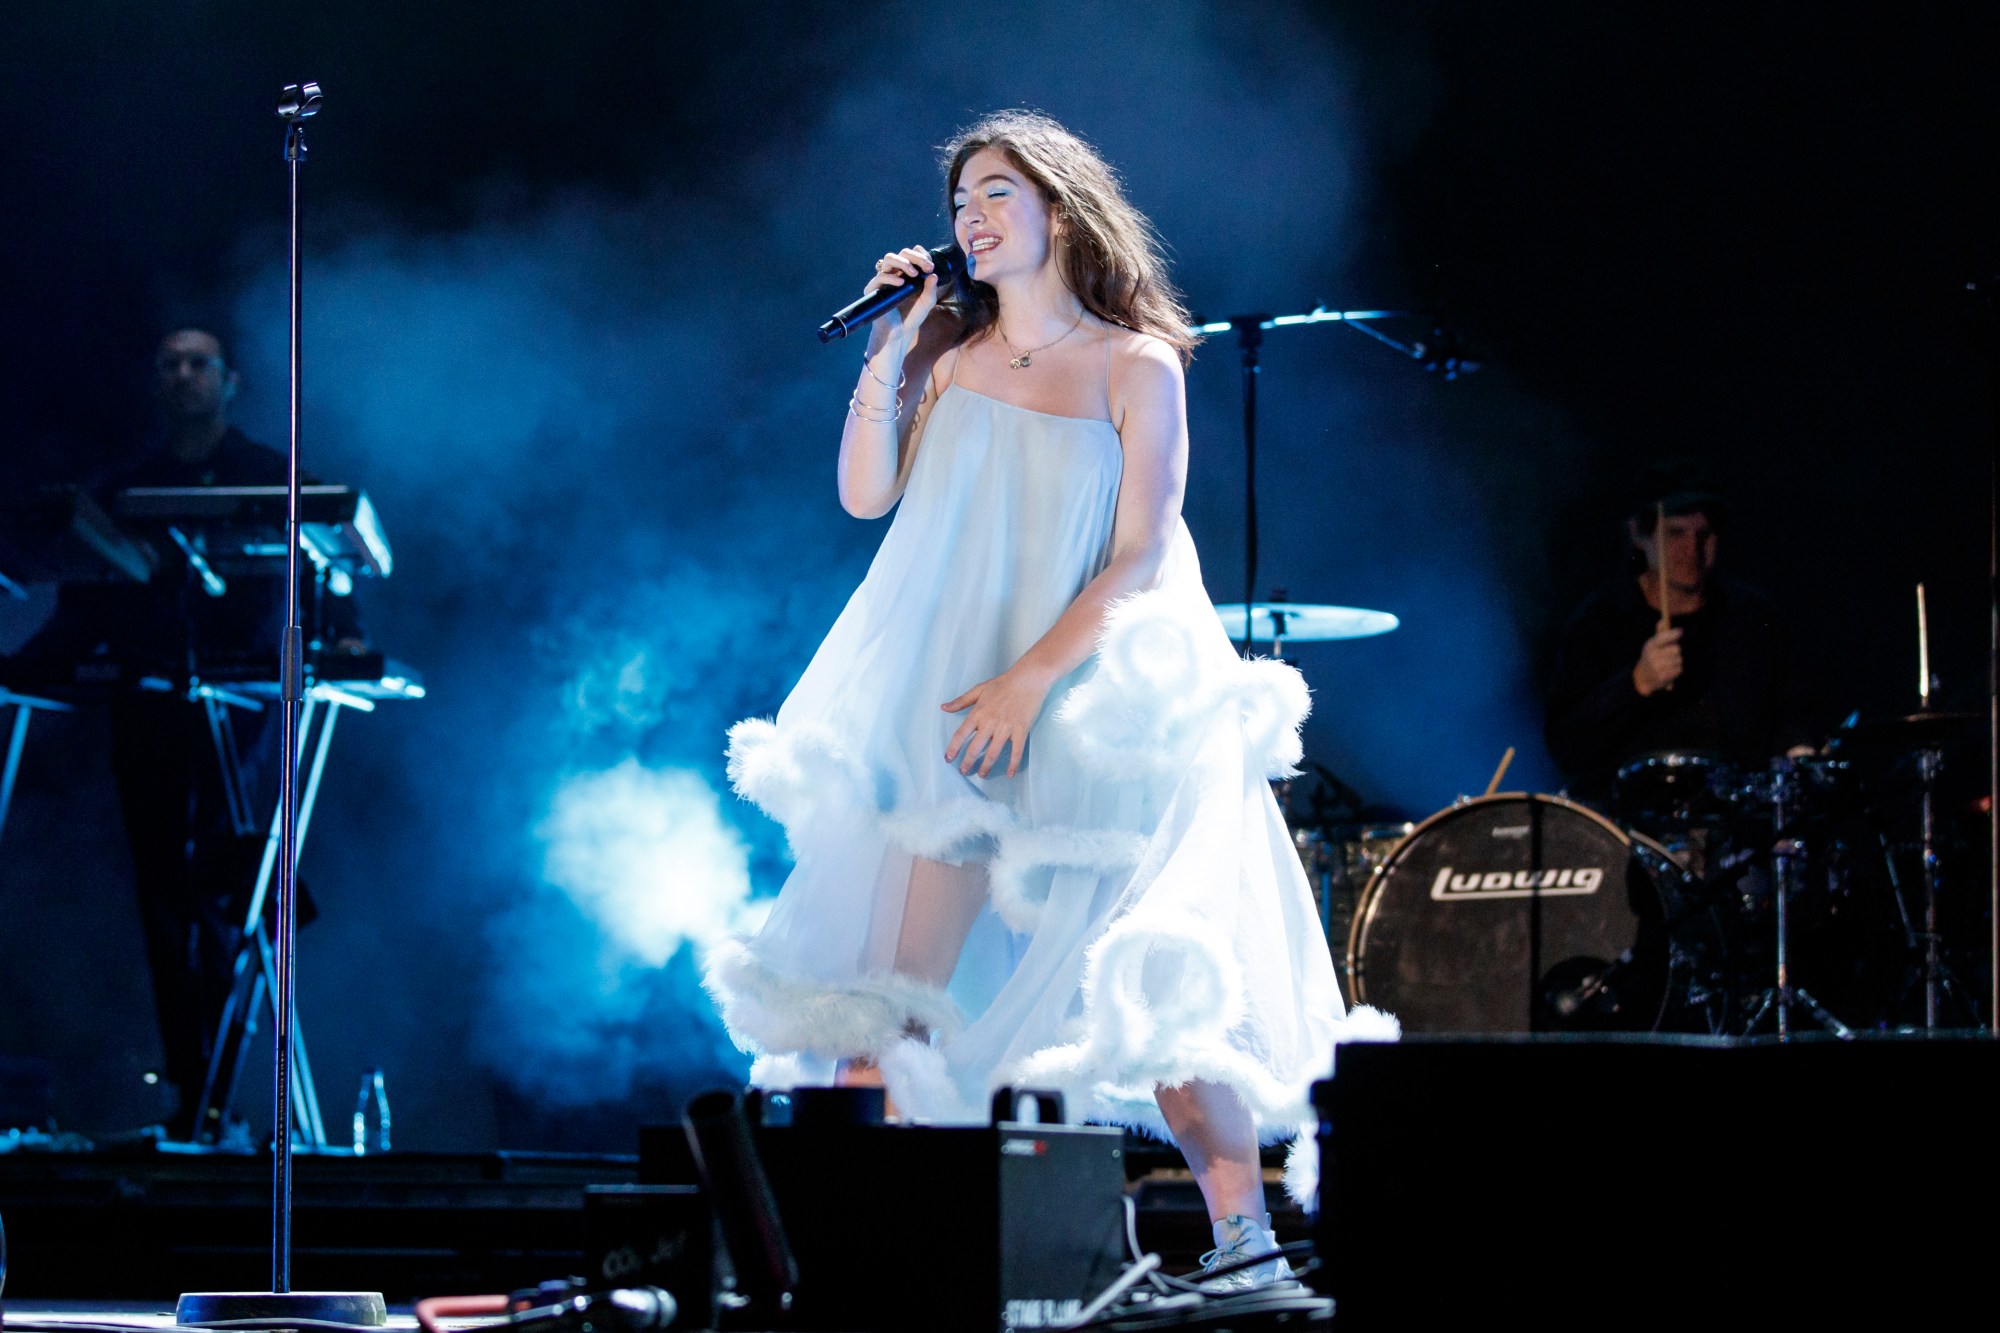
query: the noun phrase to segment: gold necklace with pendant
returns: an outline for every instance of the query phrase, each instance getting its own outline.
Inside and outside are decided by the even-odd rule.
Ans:
[[[1084,312],[1080,308],[1077,318],[1065,332],[1050,342],[1023,352],[1017,352],[1010,340],[1005,333],[1004,328],[996,319],[996,327],[1010,352],[1016,352],[1009,362],[1011,368],[1018,370],[1031,367],[1033,355],[1056,345],[1075,332],[1079,326]]]

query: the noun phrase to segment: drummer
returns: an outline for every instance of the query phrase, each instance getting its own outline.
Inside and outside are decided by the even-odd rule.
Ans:
[[[1728,505],[1704,468],[1688,460],[1667,460],[1647,467],[1624,526],[1633,551],[1632,570],[1591,594],[1570,618],[1559,637],[1544,729],[1548,750],[1569,780],[1569,792],[1584,799],[1603,798],[1620,767],[1644,754],[1693,751],[1739,764],[1760,766],[1798,737],[1797,702],[1783,633],[1771,598],[1718,568],[1729,519]]]

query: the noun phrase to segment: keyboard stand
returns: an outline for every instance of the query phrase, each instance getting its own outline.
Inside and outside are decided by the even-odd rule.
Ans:
[[[261,863],[243,923],[242,942],[235,957],[235,983],[221,1015],[195,1123],[195,1150],[220,1147],[251,1037],[257,1032],[259,1014],[268,1009],[275,1021],[275,949],[263,915],[280,845],[279,813],[274,809]],[[299,729],[300,765],[307,775],[301,791],[297,823],[298,846],[303,850],[336,724],[343,707],[372,713],[375,701],[331,684],[319,683],[310,687],[302,704]],[[289,1127],[295,1151],[320,1153],[348,1151],[330,1148],[295,1002],[291,1025],[292,1038]],[[206,698],[220,756],[227,725],[215,725],[219,701]],[[224,762],[225,774],[235,767],[234,791],[243,792],[241,776],[232,745]],[[232,697],[220,701],[229,705],[247,701]]]
[[[4,764],[0,771],[0,838],[4,838],[5,830],[31,719],[35,711],[73,712],[71,705],[46,698],[19,694],[0,687],[0,708],[11,706],[16,710],[9,737]]]

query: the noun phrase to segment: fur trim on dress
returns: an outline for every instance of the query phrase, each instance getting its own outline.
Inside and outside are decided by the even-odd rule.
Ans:
[[[1074,1116],[1125,1125],[1170,1141],[1171,1133],[1159,1111],[1153,1088],[1202,1081],[1228,1085],[1242,1097],[1266,1142],[1293,1139],[1285,1185],[1302,1204],[1317,1192],[1316,1119],[1309,1098],[1311,1082],[1331,1074],[1334,1053],[1293,1083],[1272,1076],[1265,1062],[1228,1039],[1238,1020],[1241,992],[1232,962],[1209,942],[1194,923],[1153,924],[1127,917],[1090,950],[1083,984],[1085,1011],[1070,1043],[1043,1049],[1017,1065],[1007,1080],[1017,1086],[1051,1086],[1063,1092]],[[1397,1041],[1401,1027],[1392,1016],[1363,1005],[1348,1012],[1337,1022],[1333,1041]],[[1178,976],[1146,973],[1147,965],[1169,957],[1178,965]]]
[[[1198,921],[1153,921],[1143,909],[1115,922],[1088,950],[1081,988],[1090,1029],[1092,1063],[1145,1067],[1171,1060],[1177,1051],[1221,1041],[1242,1016],[1243,986],[1235,960],[1206,934]]]
[[[883,811],[874,807],[865,773],[830,731],[819,726],[782,729],[766,718],[738,722],[729,732],[728,773],[735,791],[783,824],[796,849],[795,827],[818,803],[832,801],[874,820],[887,839],[912,856],[953,862],[982,840],[993,848],[990,878],[993,906],[1003,922],[1016,933],[1033,933],[1048,893],[1048,872],[1068,868],[1112,873],[1134,865],[1144,850],[1144,840],[1135,834],[1051,826],[1023,830],[1008,807],[976,796],[925,809]]]
[[[887,1048],[878,1060],[884,1083],[901,1119],[907,1122],[947,1124],[986,1123],[981,1109],[966,1102],[951,1078],[946,1061],[940,1052],[929,1043],[906,1037]]]
[[[1318,1123],[1315,1115],[1301,1121],[1288,1151],[1284,1174],[1284,1183],[1288,1196],[1308,1211],[1317,1211],[1321,1163],[1317,1136]],[[1355,1042],[1396,1042],[1401,1036],[1400,1023],[1393,1015],[1364,1004],[1349,1010],[1340,1022],[1335,1036],[1336,1052],[1339,1045]]]
[[[868,774],[831,729],[813,724],[782,728],[769,719],[749,719],[735,724],[728,733],[727,772],[734,790],[783,825],[796,853],[801,822],[822,804],[852,810],[873,818],[889,840],[910,854],[936,860],[955,860],[976,840],[996,838],[1015,825],[1011,809],[974,796],[932,808],[882,811]]]
[[[1140,911],[1114,925],[1088,952],[1082,990],[1085,1009],[1061,1043],[1037,1051],[1003,1074],[996,1086],[1052,1088],[1063,1093],[1069,1119],[1124,1125],[1172,1142],[1153,1089],[1201,1081],[1228,1085],[1242,1097],[1266,1143],[1291,1138],[1285,1178],[1288,1194],[1305,1206],[1319,1189],[1316,1120],[1309,1102],[1310,1084],[1332,1072],[1333,1052],[1294,1083],[1272,1076],[1265,1062],[1229,1039],[1241,1016],[1241,986],[1234,964],[1192,921],[1151,921]],[[955,1002],[936,987],[895,975],[875,976],[859,987],[832,987],[777,976],[737,940],[711,949],[705,981],[736,1044],[758,1054],[750,1079],[755,1086],[784,1088],[799,1082],[800,1061],[785,1052],[807,1052],[830,1060],[864,1055],[878,1062],[891,1097],[908,1119],[933,1123],[985,1123],[985,1108],[968,1100],[952,1078],[940,1046],[964,1027]],[[1333,1042],[1398,1040],[1401,1027],[1391,1015],[1360,1005],[1337,1022]],[[911,1037],[913,1027],[935,1033],[934,1043]]]
[[[1000,838],[1016,824],[1012,811],[999,803],[977,797],[970,797],[941,806],[920,810],[878,813],[877,822],[889,840],[914,856],[941,861],[954,861],[967,850],[967,845],[982,839]]]
[[[1058,826],[1016,829],[999,838],[996,855],[989,867],[990,904],[1001,921],[1016,933],[1032,934],[1040,923],[1055,872],[1066,868],[1110,874],[1128,869],[1139,861],[1145,849],[1145,840],[1136,834]]]
[[[1084,765],[1106,776],[1162,778],[1180,771],[1210,726],[1232,717],[1242,727],[1248,764],[1271,778],[1293,776],[1302,757],[1300,730],[1310,709],[1310,692],[1298,670],[1274,659],[1241,660],[1227,650],[1209,613],[1179,604],[1152,591],[1123,599],[1108,610],[1098,645],[1098,671],[1068,693],[1053,719],[1070,730],[1072,743]]]
[[[749,1086],[773,1091],[788,1092],[795,1087],[812,1082],[804,1070],[804,1062],[796,1052],[759,1055],[753,1060],[748,1078]]]
[[[856,804],[867,795],[867,777],[860,763],[852,757],[831,729],[814,725],[798,726],[781,731],[773,720],[754,718],[735,723],[728,732],[726,773],[736,794],[760,806],[787,830],[788,838],[818,803],[830,800],[843,804]]]
[[[941,988],[891,973],[873,976],[851,986],[829,986],[781,976],[764,965],[740,940],[727,940],[709,950],[704,982],[730,1035],[739,1047],[752,1053],[810,1052],[825,1058],[875,1057],[917,1028],[945,1040],[964,1028],[964,1018],[957,1005]]]
[[[1308,1121],[1301,1124],[1288,1149],[1283,1174],[1283,1181],[1287,1196],[1307,1211],[1317,1211],[1317,1197],[1320,1174],[1320,1156],[1317,1136],[1318,1126],[1316,1121]]]

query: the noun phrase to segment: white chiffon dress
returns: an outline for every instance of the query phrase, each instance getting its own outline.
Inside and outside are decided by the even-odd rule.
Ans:
[[[984,1123],[992,1091],[1006,1085],[1061,1090],[1069,1119],[1133,1125],[1168,1138],[1153,1088],[1204,1078],[1236,1088],[1268,1142],[1310,1127],[1309,1083],[1329,1074],[1337,1038],[1394,1036],[1393,1021],[1365,1010],[1346,1016],[1304,873],[1268,783],[1296,765],[1308,692],[1289,665],[1238,658],[1207,598],[1190,534],[1179,524],[1157,586],[1111,608],[1096,653],[1051,691],[1017,778],[963,776],[943,753],[962,717],[938,706],[1010,667],[1047,631],[1109,558],[1123,453],[1111,423],[1026,410],[952,384],[935,404],[896,515],[866,575],[774,719],[739,722],[729,733],[729,774],[737,792],[784,825],[796,864],[760,930],[710,950],[705,978],[733,1040],[754,1056],[753,1084],[829,1083],[838,1059],[874,1058],[902,1115],[919,1121]],[[946,989],[892,971],[913,857],[986,865],[990,892]]]

